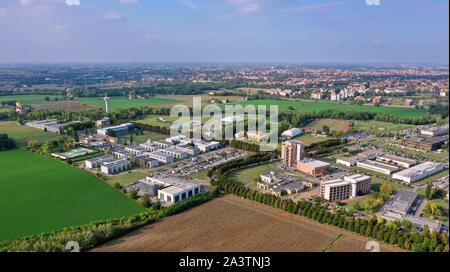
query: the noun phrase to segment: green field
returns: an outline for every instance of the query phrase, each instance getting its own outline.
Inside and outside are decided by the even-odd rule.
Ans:
[[[36,140],[41,143],[58,139],[59,136],[57,134],[50,132],[45,132],[45,131],[29,127],[17,125],[17,123],[13,121],[7,121],[3,122],[0,122],[0,134],[7,133],[11,138],[15,140],[17,145],[22,146],[26,146],[29,140]]]
[[[49,232],[71,226],[86,224],[93,221],[128,216],[145,211],[137,203],[129,199],[113,188],[99,180],[91,174],[58,161],[19,149],[12,151],[0,152],[0,241],[14,239],[29,235]]]
[[[290,107],[293,107],[296,111],[303,112],[311,112],[315,111],[318,112],[328,110],[352,111],[363,112],[384,113],[391,114],[395,116],[406,117],[421,117],[426,114],[426,110],[417,109],[394,107],[385,107],[365,106],[346,104],[334,103],[330,102],[326,102],[283,100],[276,100],[267,99],[263,100],[254,100],[244,101],[240,104],[247,105],[278,105],[280,110],[286,110]]]
[[[12,112],[12,109],[8,108],[0,108],[0,113],[5,112]]]
[[[138,100],[140,99],[135,99],[131,100],[126,97],[111,97],[108,104],[110,110],[125,109],[134,107],[138,108],[140,107],[170,105],[175,104],[179,101],[171,99],[158,97],[153,97],[146,99]],[[101,108],[105,108],[105,103],[101,97],[80,97],[74,101],[78,103],[96,107]]]
[[[373,134],[385,132],[396,132],[415,127],[413,125],[399,124],[392,123],[386,122],[373,121],[369,120],[371,121],[350,121],[355,129],[356,129],[368,132]]]
[[[45,102],[45,97],[49,97],[51,101],[55,99],[53,98],[59,97],[57,98],[62,98],[61,96],[49,95],[15,95],[13,96],[0,96],[0,103],[6,101],[19,101],[24,104],[31,105],[29,104]]]
[[[328,138],[320,137],[318,137],[311,134],[304,134],[300,136],[295,138],[297,140],[304,142],[306,146],[308,146],[315,143],[324,142],[328,140],[333,139],[333,138],[326,137]]]
[[[310,127],[320,131],[322,131],[322,130],[324,126],[328,126],[331,130],[332,132],[333,130],[340,131],[344,131],[344,132],[348,131],[349,127],[349,121],[345,120],[327,119],[317,119],[307,125],[307,127]]]
[[[114,176],[110,176],[106,177],[106,179],[112,186],[116,183],[121,183],[119,184],[124,185],[132,183],[144,178],[149,175],[148,173],[138,170],[132,170],[134,171],[126,172]]]
[[[232,172],[229,177],[229,180],[242,183],[252,189],[256,189],[256,184],[255,180],[259,178],[261,174],[263,174],[271,171],[278,172],[282,172],[283,170],[279,167],[279,163],[271,163],[269,164],[265,164],[250,168],[240,170]]]

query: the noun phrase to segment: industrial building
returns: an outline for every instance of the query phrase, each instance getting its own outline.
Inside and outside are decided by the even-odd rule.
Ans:
[[[397,165],[398,166],[406,168],[409,168],[417,164],[417,160],[407,158],[403,157],[396,156],[390,155],[385,155],[377,157],[377,161],[384,162]]]
[[[144,149],[148,152],[154,152],[162,148],[159,148],[161,147],[155,144],[150,140],[146,141],[148,142],[139,145],[139,147]]]
[[[44,120],[29,122],[28,121],[25,125],[30,127],[47,131],[59,134],[60,132],[60,128],[62,128],[64,126],[57,121],[59,120],[53,119],[47,119],[49,120]]]
[[[449,134],[449,125],[447,124],[445,125],[439,126],[435,126],[424,129],[421,130],[421,134],[427,136],[433,137],[446,135]]]
[[[127,170],[131,169],[131,165],[130,161],[126,160],[113,160],[115,161],[106,162],[102,163],[101,168],[101,172],[105,174],[112,175],[117,174],[121,172],[127,171]]]
[[[298,170],[309,175],[316,177],[326,175],[328,172],[330,165],[329,163],[320,161],[319,160],[309,159],[305,159],[297,163],[297,170]]]
[[[219,148],[220,148],[220,143],[215,141],[207,142],[203,141],[199,140],[201,141],[194,141],[194,145],[202,152],[207,152],[215,150]]]
[[[187,158],[190,156],[185,152],[181,151],[172,146],[172,147],[166,149],[162,149],[158,152],[161,152],[169,155],[173,157],[178,160],[182,160]]]
[[[408,169],[398,172],[393,175],[393,179],[401,180],[402,181],[408,184],[416,182],[427,177],[444,170],[444,165],[445,164],[428,161],[428,162],[423,163]]]
[[[101,164],[106,162],[110,162],[114,160],[115,160],[113,156],[108,155],[106,156],[102,156],[89,159],[85,161],[85,166],[90,169],[93,169],[101,167]]]
[[[438,137],[415,137],[409,136],[401,140],[399,144],[407,148],[409,148],[422,151],[429,151],[427,152],[434,151],[440,149],[445,142],[445,139]]]
[[[138,155],[134,157],[130,158],[130,161],[135,164],[142,167],[153,168],[158,167],[160,166],[160,162],[152,158],[151,158],[146,154],[141,154],[143,155]]]
[[[366,160],[365,161],[357,162],[357,167],[381,173],[386,175],[390,175],[400,170],[399,169],[399,168],[395,166],[382,163],[374,161]]]
[[[303,142],[294,140],[290,140],[292,141],[286,141],[282,143],[281,160],[281,165],[286,168],[297,168],[297,163],[304,159],[305,148]]]
[[[141,155],[147,152],[147,150],[143,148],[135,146],[127,146],[126,148],[125,146],[125,151],[135,156]]]
[[[377,158],[377,156],[381,156],[385,153],[379,151],[371,150],[367,150],[356,155],[348,157],[343,157],[336,159],[336,163],[349,167],[356,166],[358,161],[371,160]]]

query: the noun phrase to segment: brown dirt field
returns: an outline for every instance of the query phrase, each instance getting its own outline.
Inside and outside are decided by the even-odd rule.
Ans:
[[[55,101],[53,102],[40,103],[32,104],[33,109],[34,108],[40,110],[59,110],[78,111],[89,110],[96,109],[96,107],[85,105],[70,101]]]
[[[98,247],[92,250],[98,252],[280,252],[320,252],[341,233],[345,233],[345,239],[341,238],[343,245],[339,240],[335,245],[339,251],[364,251],[365,244],[368,240],[353,234],[308,220],[292,214],[233,196],[225,196],[180,214],[166,218],[160,222],[144,227]],[[384,251],[390,251],[393,249],[382,246]]]

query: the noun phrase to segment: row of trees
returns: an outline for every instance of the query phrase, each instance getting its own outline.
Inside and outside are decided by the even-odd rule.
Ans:
[[[16,148],[16,144],[15,141],[6,134],[0,134],[0,151],[4,151]]]
[[[269,154],[258,154],[251,157],[230,162],[211,170],[208,176],[213,177],[212,181],[220,190],[276,208],[300,215],[319,222],[337,227],[369,237],[409,250],[417,252],[449,252],[448,235],[435,232],[431,233],[427,226],[421,233],[417,232],[409,221],[387,223],[384,219],[378,219],[374,217],[370,220],[358,218],[347,212],[330,210],[327,205],[319,202],[312,203],[303,199],[296,203],[291,200],[284,200],[280,197],[270,194],[263,193],[249,188],[239,183],[228,180],[228,174],[232,170],[252,165],[258,162],[270,160]]]
[[[170,129],[169,127],[165,127],[159,126],[133,122],[133,124],[136,130],[141,131],[147,131],[154,132],[166,135],[170,135]]]
[[[261,147],[257,144],[245,142],[243,141],[233,140],[229,142],[229,146],[233,148],[247,151],[254,152],[259,152],[260,148]]]

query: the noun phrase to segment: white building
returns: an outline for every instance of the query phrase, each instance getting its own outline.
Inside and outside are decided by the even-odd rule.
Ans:
[[[370,193],[371,187],[371,177],[369,176],[355,174],[353,175],[344,177],[344,179],[339,178],[334,180],[322,181],[320,187],[320,195],[325,199],[332,202],[341,200],[345,200],[351,198],[356,198],[356,197]]]
[[[448,134],[449,134],[449,126],[447,123],[446,125],[430,127],[431,128],[423,129],[421,130],[421,134],[424,135],[433,137],[438,136],[442,136]]]
[[[375,161],[365,160],[366,161],[357,162],[357,167],[381,173],[386,175],[390,175],[400,170],[399,169],[398,167],[382,163],[380,163]]]
[[[115,160],[113,156],[100,156],[102,157],[97,157],[86,160],[85,163],[86,167],[90,169],[93,169],[101,167],[101,164],[106,162],[110,162],[114,160]]]
[[[196,141],[198,142],[194,142],[195,146],[202,152],[207,152],[215,150],[219,148],[220,147],[220,143],[215,141],[208,142],[202,141]]]
[[[164,177],[166,178],[158,177],[148,177],[145,179],[145,183],[155,185],[159,187],[158,194],[158,198],[162,201],[172,203],[176,203],[185,200],[201,193],[201,185],[182,179],[171,177]]]
[[[161,149],[160,152],[167,154],[173,157],[178,160],[182,160],[188,158],[189,156],[187,153],[177,149],[175,147],[171,147],[166,149]]]
[[[139,147],[144,149],[148,152],[154,152],[160,149],[161,149],[158,145],[154,144],[151,140],[146,141],[148,142],[139,145]]]
[[[385,155],[377,157],[377,160],[383,162],[394,164],[405,168],[408,168],[417,164],[417,160],[411,159],[406,158],[397,156],[389,155]]]
[[[294,128],[287,130],[282,133],[281,136],[286,139],[291,139],[300,135],[303,134],[303,130],[302,130],[298,128]]]
[[[174,162],[174,157],[169,154],[162,152],[162,150],[160,150],[155,152],[149,153],[148,154],[149,157],[158,161],[165,164],[172,163]]]
[[[353,175],[344,177],[344,181],[350,182],[352,190],[350,195],[353,199],[354,198],[358,196],[363,195],[370,193],[371,189],[371,176],[357,174]]]
[[[142,155],[147,152],[147,150],[143,148],[135,146],[127,146],[126,148],[125,146],[125,151],[130,153],[134,155],[135,156]]]
[[[412,183],[416,182],[427,177],[444,170],[444,164],[429,161],[413,167],[399,172],[393,175],[393,179],[401,180],[402,181],[409,184]]]
[[[265,141],[267,137],[265,132],[255,131],[248,131],[247,134],[247,138],[250,140],[255,140],[259,142],[261,141]]]
[[[130,169],[131,169],[131,165],[130,161],[126,160],[113,160],[115,161],[106,162],[102,163],[101,168],[101,172],[105,174],[111,175],[126,171]]]

